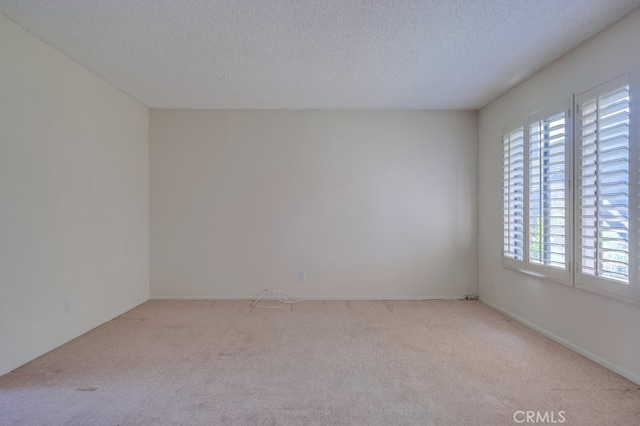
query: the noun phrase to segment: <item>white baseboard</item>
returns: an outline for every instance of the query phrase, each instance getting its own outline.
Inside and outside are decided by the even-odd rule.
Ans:
[[[412,297],[390,296],[357,296],[321,297],[294,295],[290,294],[290,298],[318,301],[339,301],[343,300],[356,301],[360,300],[363,301],[388,300],[392,301],[397,300],[397,301],[426,300],[461,300],[463,296],[456,297],[446,296],[416,296]],[[239,297],[225,297],[203,296],[151,296],[149,300],[154,301],[181,300],[179,301],[192,300],[246,300],[251,301],[256,299],[261,295],[259,294],[249,297],[237,296]],[[277,298],[271,295],[266,295],[261,298],[263,300],[277,300]]]
[[[486,305],[504,314],[518,322],[532,329],[594,362],[608,369],[633,382],[640,385],[640,376],[634,374],[616,365],[605,360],[581,347],[574,344],[539,326],[481,297],[480,296],[480,301]]]
[[[81,335],[86,333],[91,330],[127,312],[144,303],[149,300],[148,296],[143,298],[139,299],[132,303],[126,305],[118,310],[114,313],[110,314],[98,321],[98,323],[91,327],[87,329],[74,338],[78,337]]]

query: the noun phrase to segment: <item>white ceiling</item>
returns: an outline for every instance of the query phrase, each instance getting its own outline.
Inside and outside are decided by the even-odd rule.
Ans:
[[[640,6],[639,0],[235,0],[0,0],[0,13],[151,108],[364,109],[477,109]]]

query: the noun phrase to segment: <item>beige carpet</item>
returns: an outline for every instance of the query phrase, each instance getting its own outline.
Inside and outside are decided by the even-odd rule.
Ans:
[[[0,378],[0,424],[5,425],[211,425],[394,425],[512,425],[517,411],[535,411],[565,425],[640,425],[640,387],[475,301],[308,301],[275,309],[251,308],[248,301],[150,301],[57,349]],[[524,420],[525,413],[516,415],[516,420]]]

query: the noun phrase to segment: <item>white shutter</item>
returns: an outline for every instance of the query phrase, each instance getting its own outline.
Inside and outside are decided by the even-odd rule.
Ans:
[[[630,141],[630,89],[627,77],[623,77],[578,96],[577,101],[578,110],[577,133],[578,140],[577,167],[578,186],[577,195],[577,225],[578,244],[577,259],[579,268],[576,277],[576,284],[627,297],[631,294],[629,288],[632,278],[631,251],[630,226],[635,216],[630,197],[631,168],[632,148]],[[637,193],[638,181],[632,186]]]
[[[529,176],[528,184],[529,194],[528,213],[529,235],[528,260],[532,268],[536,265],[557,268],[568,272],[567,228],[568,190],[567,180],[568,176],[567,161],[567,126],[566,111],[529,122],[528,144],[529,150],[528,154]],[[556,278],[568,280],[568,275]]]
[[[561,282],[611,296],[640,302],[640,67],[626,75],[574,97],[576,116],[571,115],[573,103],[567,99],[562,106],[542,109],[520,122],[524,125],[503,134],[503,264],[528,274]],[[575,180],[575,190],[570,184]]]
[[[524,216],[524,204],[525,198],[524,185],[525,181],[524,136],[524,129],[521,127],[508,133],[503,136],[503,153],[504,157],[503,170],[503,228],[504,234],[503,257],[518,261],[524,261],[524,233],[525,229]]]

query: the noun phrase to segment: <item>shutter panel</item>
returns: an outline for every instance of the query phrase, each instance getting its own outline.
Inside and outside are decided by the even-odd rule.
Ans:
[[[563,112],[547,117],[529,124],[529,136],[528,140],[529,152],[529,202],[528,206],[529,222],[529,262],[534,264],[557,267],[563,269],[567,268],[566,249],[566,211],[567,207],[566,202],[567,195],[566,182],[566,114]]]
[[[524,131],[521,127],[503,136],[504,167],[503,172],[503,225],[504,237],[503,256],[518,261],[524,260],[524,181]]]
[[[629,284],[629,171],[630,152],[629,137],[629,86],[625,85],[597,96],[580,100],[579,150],[579,206],[579,250],[581,274],[625,284]]]

